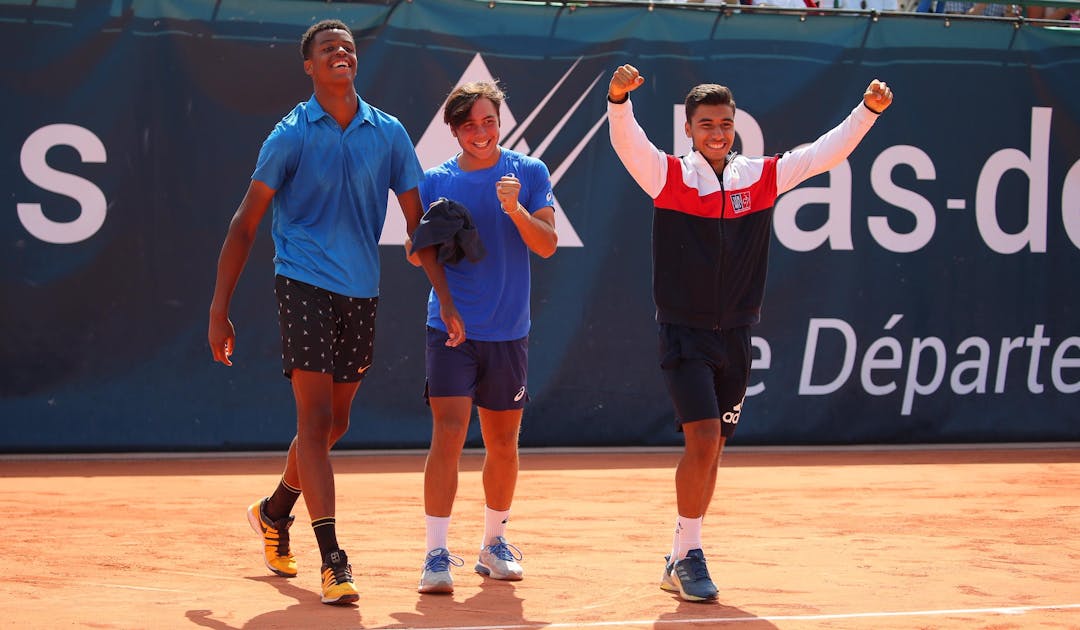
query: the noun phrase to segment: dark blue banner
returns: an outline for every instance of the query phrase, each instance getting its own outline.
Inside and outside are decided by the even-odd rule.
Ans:
[[[847,161],[778,200],[763,323],[755,328],[752,382],[734,444],[773,444],[1052,441],[1080,439],[1080,303],[1075,280],[1080,268],[1080,31],[998,22],[954,22],[899,16],[731,14],[684,5],[647,7],[510,5],[462,0],[417,0],[385,4],[154,2],[0,4],[0,90],[6,114],[0,133],[6,210],[1,214],[3,281],[0,452],[281,448],[296,430],[291,390],[281,374],[268,220],[236,291],[231,315],[240,335],[232,369],[212,363],[205,335],[217,254],[268,131],[312,89],[301,65],[298,38],[314,20],[335,16],[353,26],[359,49],[358,91],[364,99],[402,119],[426,168],[458,150],[441,118],[442,99],[460,81],[500,78],[510,97],[502,112],[503,145],[541,158],[552,172],[561,249],[550,259],[534,259],[529,405],[522,433],[523,446],[660,445],[680,443],[657,365],[650,254],[651,201],[626,173],[607,140],[605,89],[613,68],[632,62],[648,80],[633,96],[638,119],[657,146],[675,154],[686,151],[681,104],[690,86],[707,81],[729,85],[735,94],[741,152],[772,155],[811,141],[842,120],[874,77],[888,81],[897,100]],[[357,397],[347,448],[425,447],[431,429],[422,394],[426,277],[404,260],[401,213],[392,205],[382,239],[383,277],[375,365]]]

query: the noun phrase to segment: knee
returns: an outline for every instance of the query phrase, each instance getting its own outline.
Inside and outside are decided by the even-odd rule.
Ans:
[[[707,421],[702,421],[684,425],[685,439],[685,446],[687,454],[696,457],[712,460],[718,460],[724,441],[719,422]]]
[[[342,438],[349,428],[350,419],[347,415],[343,418],[334,418],[330,431],[330,437],[329,435],[330,444],[333,445]]]
[[[486,453],[490,457],[511,460],[517,458],[518,454],[518,432],[508,432],[485,436],[484,444]]]
[[[299,410],[298,417],[297,437],[302,442],[306,440],[321,440],[329,441],[333,431],[334,425],[332,412],[329,407],[311,406]]]
[[[463,443],[468,431],[470,417],[444,416],[433,418],[433,442],[438,442],[446,444],[455,444],[459,442]]]

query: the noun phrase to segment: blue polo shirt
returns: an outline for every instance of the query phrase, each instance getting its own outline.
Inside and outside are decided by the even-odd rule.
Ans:
[[[492,168],[462,172],[455,156],[438,166],[428,169],[418,191],[425,208],[440,196],[464,204],[469,210],[487,254],[477,263],[466,260],[444,266],[448,287],[457,309],[465,324],[466,338],[481,341],[511,341],[527,336],[530,329],[530,252],[510,217],[503,212],[496,193],[496,183],[505,175],[514,173],[521,183],[519,202],[531,213],[555,205],[548,168],[541,160],[502,148],[499,160]],[[446,331],[446,326],[441,318],[439,298],[432,289],[428,303],[428,325]]]
[[[344,130],[313,98],[298,105],[278,123],[263,144],[252,178],[274,189],[272,233],[275,246],[275,273],[346,296],[362,298],[375,297],[379,292],[379,265],[378,242],[384,225],[389,189],[399,194],[416,188],[423,174],[410,139],[402,124],[395,118],[359,100],[359,111]]]

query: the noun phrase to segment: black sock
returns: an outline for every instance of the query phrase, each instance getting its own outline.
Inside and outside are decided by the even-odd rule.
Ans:
[[[285,482],[283,477],[274,492],[266,501],[264,505],[264,510],[266,517],[272,521],[276,521],[289,515],[293,508],[301,493],[300,489],[294,488]]]
[[[326,555],[339,548],[336,536],[336,519],[333,517],[323,517],[313,521],[312,525],[318,544],[320,551],[320,555],[325,559]]]

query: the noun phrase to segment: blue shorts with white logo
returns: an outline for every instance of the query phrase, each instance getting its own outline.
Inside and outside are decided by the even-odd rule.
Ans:
[[[472,398],[477,406],[494,411],[522,409],[529,400],[527,389],[528,337],[510,341],[476,341],[468,339],[456,347],[446,347],[448,334],[444,331],[428,326],[426,344],[426,371],[427,383],[424,398],[464,396]]]
[[[717,330],[705,330],[670,324],[659,324],[659,359],[669,393],[675,407],[677,428],[681,430],[683,424],[700,420],[720,418],[723,437],[730,437],[735,432],[741,412],[749,379],[752,358],[749,327]]]

